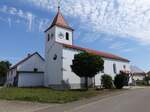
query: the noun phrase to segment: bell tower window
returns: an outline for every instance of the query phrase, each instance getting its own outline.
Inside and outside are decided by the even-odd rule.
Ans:
[[[70,33],[66,32],[66,40],[69,40],[69,34]]]

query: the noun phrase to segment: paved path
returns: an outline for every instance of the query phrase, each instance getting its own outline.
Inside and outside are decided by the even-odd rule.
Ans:
[[[84,105],[81,106],[70,110],[71,111],[66,111],[69,112],[150,112],[150,89],[148,88],[144,88],[146,89],[137,89],[120,95],[107,98],[94,102]]]
[[[1,99],[0,104],[0,112],[33,112],[47,108],[49,108],[53,106],[57,106],[55,105],[45,104],[35,103],[25,102],[11,101],[2,101]]]
[[[99,96],[89,99],[75,102],[66,104],[59,105],[53,104],[48,104],[32,103],[26,102],[4,101],[0,101],[0,112],[144,112],[150,112],[150,90],[149,88],[145,88],[143,89],[133,89],[130,91],[124,91],[103,96]]]

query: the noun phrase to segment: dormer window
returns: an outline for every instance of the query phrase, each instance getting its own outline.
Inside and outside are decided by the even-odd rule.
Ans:
[[[69,40],[69,34],[70,33],[66,32],[66,40]]]

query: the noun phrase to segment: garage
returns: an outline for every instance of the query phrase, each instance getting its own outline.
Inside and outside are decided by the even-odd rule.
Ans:
[[[31,73],[27,72],[19,72],[18,75],[18,87],[42,87],[44,83],[44,72],[29,72]]]

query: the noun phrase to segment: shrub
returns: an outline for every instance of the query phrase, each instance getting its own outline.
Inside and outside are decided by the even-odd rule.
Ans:
[[[145,85],[149,85],[149,83],[150,77],[146,76],[145,76],[143,80],[144,84]]]
[[[120,74],[118,75],[116,75],[114,80],[114,84],[117,89],[122,89],[125,84],[126,77],[124,75]]]
[[[111,89],[113,86],[112,81],[112,77],[109,75],[105,75],[107,74],[101,76],[101,80],[102,86],[106,89]]]

